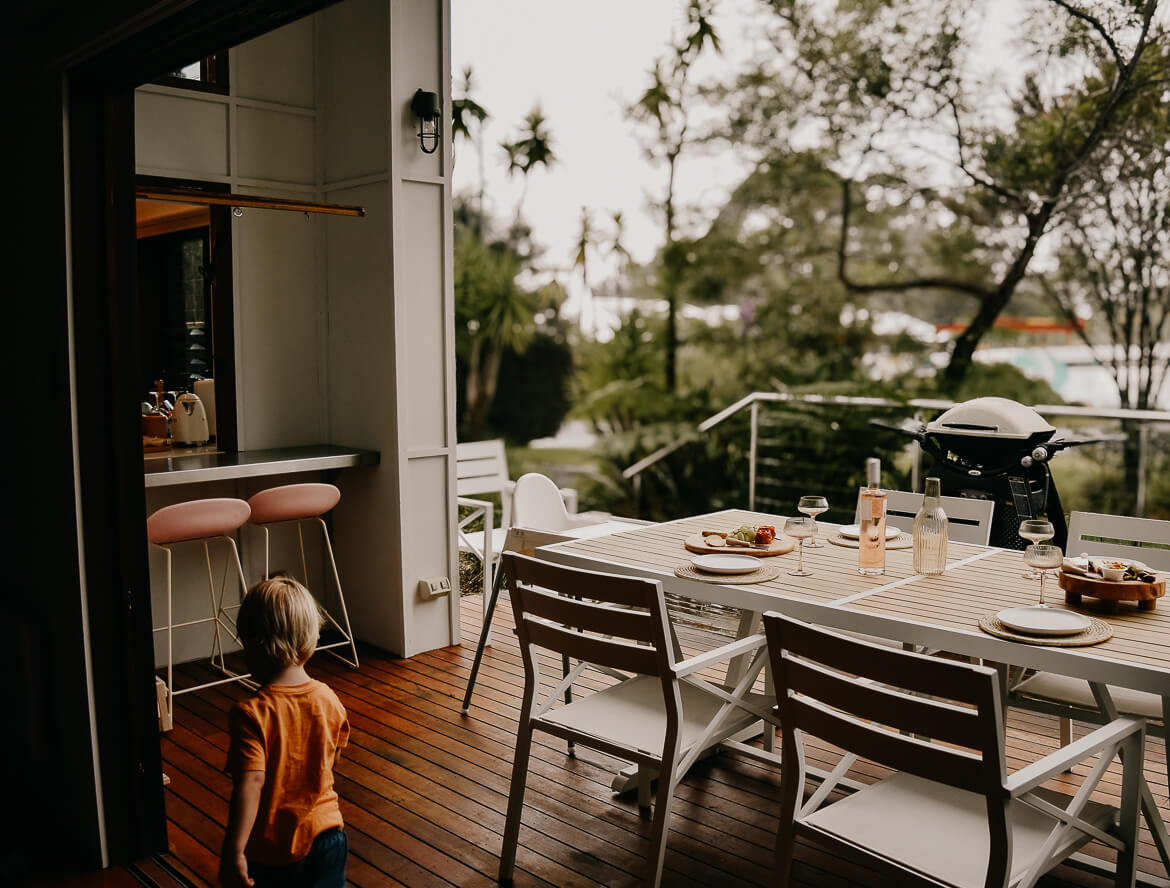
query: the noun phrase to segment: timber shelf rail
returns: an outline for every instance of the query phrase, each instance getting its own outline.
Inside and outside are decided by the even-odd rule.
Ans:
[[[365,208],[360,206],[242,194],[233,192],[214,192],[185,188],[140,185],[136,187],[136,197],[145,199],[195,204],[269,209],[359,217],[366,216]]]

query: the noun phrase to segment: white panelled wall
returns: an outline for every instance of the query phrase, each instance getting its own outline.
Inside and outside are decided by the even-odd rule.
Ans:
[[[332,479],[343,491],[331,526],[353,628],[359,638],[404,656],[458,642],[457,602],[448,598],[423,602],[415,592],[420,577],[448,576],[458,588],[454,525],[454,349],[449,138],[434,156],[420,152],[409,104],[416,88],[438,92],[450,117],[449,0],[349,0],[232,49],[229,60],[231,95],[221,96],[148,84],[136,96],[136,160],[139,174],[227,183],[236,192],[364,205],[364,219],[246,208],[233,222],[234,303],[239,439],[241,451],[326,442],[379,450],[379,467],[341,471]],[[201,616],[209,607],[201,552],[191,547],[177,562],[175,623]],[[183,497],[246,496],[266,486],[313,478],[287,476],[243,483],[202,484],[148,491],[148,511]],[[210,632],[193,627],[176,640],[177,661],[206,656]],[[166,617],[160,558],[152,557],[152,599],[156,626]],[[244,535],[246,577],[252,583],[262,572],[262,557],[250,532]],[[295,531],[273,562],[293,557]]]

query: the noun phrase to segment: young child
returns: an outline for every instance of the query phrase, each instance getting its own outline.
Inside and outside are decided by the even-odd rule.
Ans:
[[[235,705],[230,712],[230,741],[227,768],[234,782],[228,826],[222,850],[219,876],[224,888],[279,886],[314,888],[344,888],[346,880],[347,839],[333,782],[333,766],[348,739],[349,726],[344,708],[330,687],[309,677],[303,666],[315,650],[321,625],[317,605],[307,589],[294,579],[278,577],[260,582],[248,591],[237,614],[237,630],[252,677],[262,685],[254,696]]]

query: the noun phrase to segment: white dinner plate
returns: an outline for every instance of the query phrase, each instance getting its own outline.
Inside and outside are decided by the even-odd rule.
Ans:
[[[1000,611],[996,615],[1004,626],[1023,634],[1052,636],[1076,634],[1090,627],[1091,623],[1089,618],[1081,614],[1058,608],[1033,606],[1007,609]]]
[[[839,532],[842,537],[855,540],[859,539],[861,530],[859,525],[855,524],[851,524],[840,527]],[[887,541],[892,540],[899,536],[902,531],[898,528],[887,524],[886,529],[886,537]]]
[[[697,569],[704,572],[720,574],[736,574],[749,573],[759,568],[762,563],[760,559],[753,556],[733,554],[720,554],[695,555],[691,560],[692,565]]]

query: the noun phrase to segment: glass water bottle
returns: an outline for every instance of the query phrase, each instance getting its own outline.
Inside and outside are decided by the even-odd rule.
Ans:
[[[940,479],[936,477],[927,477],[925,484],[925,493],[922,506],[915,518],[913,525],[913,566],[916,573],[931,576],[941,575],[945,570],[949,525],[948,520],[941,506],[940,487]]]

